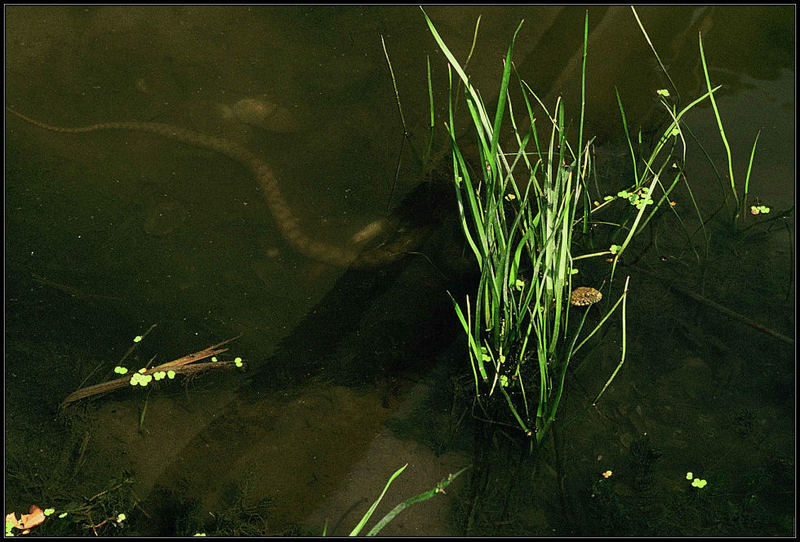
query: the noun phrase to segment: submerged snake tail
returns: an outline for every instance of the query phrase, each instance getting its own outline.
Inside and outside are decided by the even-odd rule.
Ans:
[[[268,208],[285,240],[300,253],[310,258],[338,266],[359,265],[374,265],[394,260],[405,254],[402,246],[384,247],[380,250],[362,254],[354,250],[329,244],[312,238],[303,231],[298,220],[289,207],[282,195],[275,175],[267,163],[246,149],[229,140],[162,123],[150,122],[106,122],[77,127],[66,127],[50,125],[27,116],[7,106],[7,111],[30,124],[51,132],[71,134],[81,134],[106,130],[123,130],[145,132],[154,134],[189,145],[210,150],[224,155],[248,169],[257,180]]]

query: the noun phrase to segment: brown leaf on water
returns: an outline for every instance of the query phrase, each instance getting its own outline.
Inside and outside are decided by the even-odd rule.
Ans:
[[[39,525],[45,521],[46,517],[42,509],[35,505],[31,505],[30,510],[28,514],[22,514],[20,520],[21,528],[28,529]]]

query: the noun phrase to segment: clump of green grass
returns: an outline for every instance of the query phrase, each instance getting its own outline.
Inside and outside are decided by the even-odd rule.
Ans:
[[[576,137],[570,130],[562,98],[557,99],[552,113],[516,71],[512,61],[514,42],[523,23],[517,27],[505,58],[496,111],[490,115],[479,93],[426,14],[429,30],[447,59],[450,78],[449,118],[446,127],[452,143],[453,179],[463,234],[481,272],[475,296],[462,303],[453,300],[456,313],[466,333],[476,399],[487,418],[519,428],[538,445],[552,426],[561,400],[568,367],[579,349],[601,329],[615,311],[622,305],[622,355],[619,363],[593,401],[601,397],[625,361],[626,337],[625,311],[629,277],[615,303],[604,311],[592,329],[583,333],[589,309],[570,307],[569,298],[574,286],[587,285],[574,282],[580,259],[614,256],[606,290],[610,291],[617,265],[634,236],[641,232],[665,202],[683,174],[674,155],[683,142],[681,119],[695,105],[713,94],[714,88],[679,111],[664,102],[671,121],[648,157],[636,157],[619,94],[618,101],[633,164],[634,185],[613,195],[597,194],[598,203],[592,206],[588,183],[592,167],[590,151],[593,141],[584,137],[588,11],[584,23],[584,44],[581,77],[581,105]],[[616,241],[606,249],[584,254],[576,254],[575,233],[588,231],[594,215],[622,198],[630,204],[620,222],[614,222]],[[456,138],[453,73],[463,90],[479,152],[479,166],[473,169],[464,157]],[[516,81],[524,106],[521,123],[512,106],[511,79]],[[513,153],[501,149],[501,134],[507,134],[514,144]],[[506,403],[508,419],[498,414],[493,405]],[[545,128],[537,127],[536,116],[544,118]],[[577,317],[569,318],[575,310],[583,311]]]

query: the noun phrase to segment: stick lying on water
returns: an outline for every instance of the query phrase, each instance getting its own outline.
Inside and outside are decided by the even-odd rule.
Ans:
[[[197,363],[193,363],[225,352],[230,349],[220,347],[238,338],[237,336],[202,350],[148,369],[142,375],[148,375],[162,371],[173,371],[177,374],[191,374],[213,368],[231,368],[236,366],[235,361],[228,361]],[[73,402],[88,397],[108,392],[129,385],[132,375],[127,375],[123,377],[79,389],[68,396],[59,407],[60,411]]]

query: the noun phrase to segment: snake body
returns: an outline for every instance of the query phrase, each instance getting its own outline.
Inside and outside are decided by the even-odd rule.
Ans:
[[[154,134],[189,145],[218,152],[243,166],[257,179],[269,210],[285,240],[300,253],[310,258],[338,266],[359,265],[375,265],[393,260],[403,255],[412,241],[409,237],[364,253],[345,247],[340,247],[311,238],[302,229],[298,221],[282,196],[275,174],[268,164],[248,150],[229,140],[204,134],[168,124],[153,122],[105,122],[77,127],[54,126],[29,117],[10,108],[6,108],[10,113],[35,126],[53,132],[71,134],[81,134],[99,131],[114,130],[145,132]],[[369,227],[375,227],[373,222]]]

